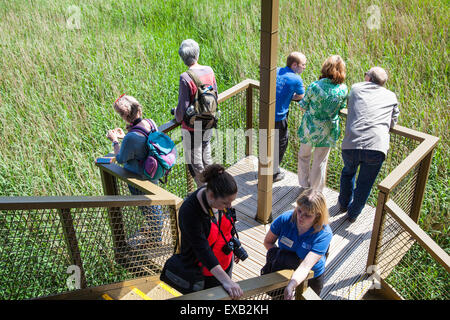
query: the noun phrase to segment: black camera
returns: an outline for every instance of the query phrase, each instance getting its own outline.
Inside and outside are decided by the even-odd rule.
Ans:
[[[227,255],[233,252],[237,258],[238,258],[242,261],[244,261],[248,256],[248,254],[244,248],[242,247],[240,242],[238,238],[232,237],[228,243],[223,246],[222,251]]]

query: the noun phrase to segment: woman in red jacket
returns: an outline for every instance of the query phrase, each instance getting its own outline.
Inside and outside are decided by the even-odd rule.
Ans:
[[[231,206],[237,195],[237,186],[234,178],[220,165],[214,164],[209,166],[201,173],[200,179],[207,185],[198,189],[186,198],[179,210],[179,223],[181,234],[181,253],[182,259],[186,265],[198,265],[202,272],[205,280],[205,289],[221,285],[234,300],[244,295],[242,289],[231,278],[233,262],[233,250],[227,250],[227,246],[235,234],[234,224],[235,220]],[[236,264],[239,260],[236,256],[234,260]]]

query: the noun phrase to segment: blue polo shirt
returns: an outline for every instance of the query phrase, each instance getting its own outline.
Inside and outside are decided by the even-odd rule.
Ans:
[[[320,260],[313,266],[312,271],[314,271],[314,278],[319,276],[325,271],[325,255],[327,251],[333,235],[329,225],[325,225],[321,231],[314,233],[314,229],[310,228],[307,232],[299,236],[297,227],[295,222],[291,222],[291,218],[293,211],[293,209],[282,214],[273,221],[269,229],[278,237],[278,244],[279,248],[295,252],[300,259],[304,259],[309,252],[311,251],[322,256]]]
[[[294,93],[300,95],[305,93],[302,78],[291,69],[290,67],[286,66],[286,67],[277,69],[276,88],[276,102],[275,121],[281,121],[285,119]]]

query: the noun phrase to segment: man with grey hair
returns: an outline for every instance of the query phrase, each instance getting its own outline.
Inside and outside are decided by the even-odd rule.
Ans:
[[[187,72],[183,72],[180,77],[179,86],[179,91],[178,104],[174,113],[176,121],[181,124],[181,129],[183,140],[183,147],[185,156],[185,160],[188,165],[189,170],[198,187],[204,184],[198,179],[199,175],[204,169],[208,165],[212,164],[211,149],[210,142],[212,135],[212,129],[204,130],[201,128],[189,127],[184,120],[186,111],[193,102],[197,89],[194,80],[189,76]],[[182,42],[178,52],[180,57],[184,63],[198,78],[204,84],[213,86],[213,88],[217,93],[217,85],[214,73],[211,67],[200,65],[198,62],[200,49],[198,43],[190,38]]]
[[[338,200],[339,207],[341,212],[348,212],[348,221],[354,222],[364,207],[370,194],[373,185],[385,159],[389,146],[390,139],[389,130],[397,123],[399,112],[397,99],[395,94],[384,87],[388,77],[386,71],[379,67],[372,67],[365,75],[365,81],[353,85],[348,96],[348,112],[345,135],[342,145],[342,156],[344,164],[340,180],[340,192]],[[359,166],[359,172],[355,187],[355,177]]]

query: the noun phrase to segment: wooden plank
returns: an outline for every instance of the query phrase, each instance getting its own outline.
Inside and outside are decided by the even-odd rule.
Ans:
[[[55,295],[37,298],[44,300],[95,300],[100,299],[102,295],[106,293],[114,300],[118,300],[130,291],[132,287],[136,287],[140,288],[140,290],[145,292],[149,291],[154,287],[160,282],[159,276],[148,276],[116,283],[77,290]]]
[[[87,287],[85,273],[81,256],[75,229],[73,224],[73,220],[70,209],[59,209],[58,212],[60,219],[63,231],[64,237],[68,251],[70,259],[71,264],[77,266],[80,270],[80,289],[83,289]]]
[[[105,207],[141,206],[156,205],[171,205],[175,206],[177,204],[176,200],[172,198],[168,198],[164,195],[158,195],[153,195],[113,196],[109,195],[103,196],[53,196],[31,197],[0,197],[0,210],[21,210],[44,209],[84,208]]]
[[[244,299],[258,293],[277,289],[286,286],[292,276],[293,270],[283,270],[277,272],[264,275],[260,277],[239,281],[238,283],[244,292],[242,299]],[[205,290],[185,295],[170,300],[230,300],[228,293],[221,287],[215,287]]]
[[[319,296],[309,287],[301,294],[301,299],[304,300],[321,300]]]
[[[166,199],[171,199],[175,201],[175,205],[178,210],[184,200],[147,180],[142,179],[139,175],[133,173],[115,164],[95,164],[103,171],[124,181],[124,182],[133,186],[150,194],[155,195],[165,196]]]

